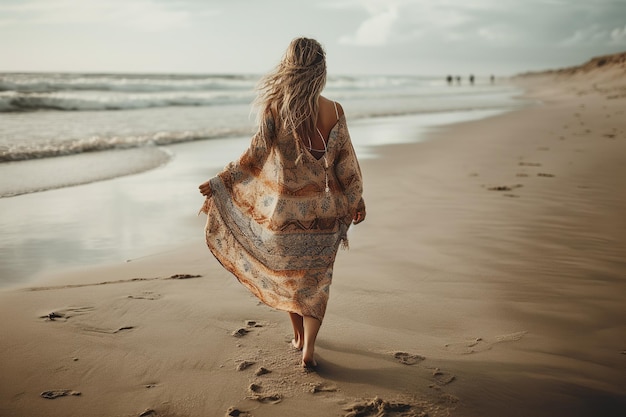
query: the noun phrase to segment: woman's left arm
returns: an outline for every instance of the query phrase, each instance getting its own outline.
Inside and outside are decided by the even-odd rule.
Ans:
[[[361,222],[365,219],[365,204],[363,198],[363,184],[360,166],[346,127],[346,137],[342,144],[337,158],[335,162],[335,173],[345,195],[349,206],[349,213],[355,225]]]

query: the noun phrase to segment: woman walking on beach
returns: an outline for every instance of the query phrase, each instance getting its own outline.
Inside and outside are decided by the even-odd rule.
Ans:
[[[315,367],[314,350],[315,341],[325,314],[336,253],[342,242],[347,248],[347,231],[351,223],[357,224],[365,219],[361,171],[349,135],[342,106],[320,95],[326,83],[326,66],[325,53],[321,45],[313,39],[297,38],[292,41],[278,66],[260,81],[255,103],[258,107],[258,129],[245,153],[216,176],[199,186],[200,191],[206,198],[202,211],[207,214],[206,241],[217,260],[266,305],[289,313],[294,332],[293,347],[302,350],[302,366]]]

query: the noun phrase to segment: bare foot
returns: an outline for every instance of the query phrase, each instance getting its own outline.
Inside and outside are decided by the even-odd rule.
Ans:
[[[310,369],[314,368],[317,366],[317,362],[315,361],[314,356],[312,349],[307,349],[303,350],[302,362],[302,366],[305,368]]]
[[[314,359],[308,360],[304,360],[303,358],[302,363],[303,368],[311,370],[316,368],[318,364],[317,363]]]
[[[303,341],[297,341],[296,339],[292,339],[291,343],[294,348],[298,350],[302,350],[304,345]]]

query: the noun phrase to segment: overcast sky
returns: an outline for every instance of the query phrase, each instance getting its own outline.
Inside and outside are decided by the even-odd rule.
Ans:
[[[298,36],[315,37],[327,50],[329,73],[334,74],[398,74],[437,75],[450,73],[507,74],[579,64],[594,56],[626,51],[626,0],[322,0],[318,1],[282,0],[0,0],[0,71],[143,72],[226,73],[264,73],[276,64],[291,39]]]

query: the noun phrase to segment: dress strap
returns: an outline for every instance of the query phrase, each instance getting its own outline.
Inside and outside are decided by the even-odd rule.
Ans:
[[[339,117],[337,105],[336,101],[333,101],[334,106],[335,108],[337,120],[339,119]]]

